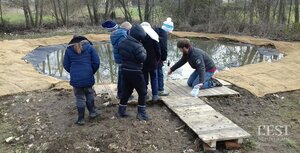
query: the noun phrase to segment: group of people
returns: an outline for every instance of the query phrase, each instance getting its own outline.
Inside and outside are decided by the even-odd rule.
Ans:
[[[160,96],[169,96],[168,92],[164,90],[164,84],[163,65],[167,58],[167,45],[168,33],[172,32],[174,28],[171,18],[167,18],[163,23],[161,27],[152,28],[148,22],[132,25],[128,22],[124,22],[119,26],[116,22],[109,20],[102,23],[102,27],[106,29],[111,33],[110,37],[113,48],[114,62],[119,65],[118,70],[117,97],[120,101],[116,116],[121,118],[129,116],[126,111],[128,101],[132,96],[134,88],[138,94],[137,119],[146,121],[150,120],[150,116],[146,113],[146,99],[150,98],[147,93],[147,87],[149,83],[149,76],[152,92],[152,101],[162,100]],[[78,119],[75,124],[84,125],[85,103],[89,112],[89,117],[94,118],[99,115],[94,105],[94,97],[95,93],[92,87],[95,83],[94,74],[98,70],[100,62],[99,57],[92,43],[88,39],[83,36],[74,36],[70,42],[65,54],[63,64],[66,71],[70,73],[71,78],[70,83],[73,87],[78,113]],[[188,85],[192,87],[196,86],[202,89],[214,87],[220,84],[212,78],[216,70],[215,64],[208,54],[200,49],[193,48],[188,39],[182,39],[178,41],[177,46],[182,53],[182,58],[173,66],[169,70],[168,75],[187,62],[195,69],[188,80]]]

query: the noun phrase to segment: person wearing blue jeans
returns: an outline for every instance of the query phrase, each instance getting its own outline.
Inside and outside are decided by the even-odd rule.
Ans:
[[[163,62],[159,62],[158,65],[157,71],[158,81],[158,86],[159,96],[166,96],[170,94],[164,90],[164,81],[163,66]]]
[[[70,73],[70,85],[73,86],[74,94],[76,98],[76,104],[78,112],[78,119],[75,123],[79,125],[84,125],[85,103],[89,112],[89,118],[96,118],[99,114],[95,109],[94,100],[95,92],[92,87],[95,83],[94,75],[97,71],[99,67],[100,63],[99,55],[97,54],[96,50],[91,42],[86,38],[82,36],[74,36],[72,40],[70,41],[65,53],[63,62],[63,66],[66,71]]]
[[[155,70],[148,72],[144,72],[144,77],[146,85],[146,90],[147,92],[147,87],[149,83],[149,75],[150,77],[150,81],[151,85],[152,95],[158,95],[158,82],[157,71],[155,68]],[[154,98],[153,100],[158,100]]]
[[[168,46],[167,42],[168,38],[168,33],[172,32],[174,29],[174,25],[171,18],[167,18],[167,20],[162,23],[164,24],[160,27],[158,27],[154,28],[154,30],[159,36],[159,43],[161,54],[160,60],[158,63],[157,69],[158,77],[158,92],[159,96],[168,96],[169,94],[169,92],[164,89],[164,82],[163,65],[164,67],[163,62],[167,60],[167,54]]]
[[[189,63],[191,67],[195,69],[195,70],[190,76],[187,82],[188,86],[193,87],[197,86],[201,89],[204,89],[213,87],[221,85],[218,81],[212,78],[212,77],[216,70],[215,64],[214,63],[207,53],[200,49],[192,47],[189,40],[187,39],[180,39],[177,43],[177,47],[179,48],[182,53],[182,56],[180,60],[171,67],[168,73],[168,75],[169,75],[187,62]]]
[[[214,72],[206,72],[205,75],[204,82],[202,86],[202,89],[205,89],[210,88],[214,86],[214,82],[211,80],[213,79],[211,79],[214,74]],[[189,76],[191,77],[189,77],[187,82],[188,86],[193,87],[200,83],[199,80],[200,77],[197,71],[195,71]]]

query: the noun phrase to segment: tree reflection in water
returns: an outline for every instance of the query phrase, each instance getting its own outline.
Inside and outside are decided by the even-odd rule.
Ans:
[[[275,49],[254,46],[254,45],[245,44],[233,42],[225,42],[223,41],[209,40],[191,39],[191,42],[194,47],[199,48],[207,52],[213,59],[219,71],[233,67],[237,67],[242,66],[248,64],[252,64],[264,61],[269,61],[277,60],[283,57],[283,54],[278,53]],[[100,67],[95,76],[97,83],[109,83],[113,82],[116,83],[117,79],[117,71],[118,65],[115,64],[113,60],[112,47],[109,43],[101,42],[94,42],[94,45],[100,57],[101,62]],[[35,67],[40,71],[45,74],[65,80],[69,80],[69,74],[64,70],[62,65],[65,49],[57,51],[48,54],[46,60]],[[168,43],[168,57],[167,61],[164,65],[164,73],[166,74],[170,67],[178,61],[182,56],[181,52],[177,49],[176,45],[178,40],[176,39],[171,39]],[[179,79],[188,78],[190,74],[194,71],[187,63],[171,75],[171,79]]]

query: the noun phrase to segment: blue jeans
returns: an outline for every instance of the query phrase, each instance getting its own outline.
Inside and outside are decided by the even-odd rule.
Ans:
[[[163,63],[161,62],[159,62],[158,65],[157,73],[158,77],[158,91],[164,91],[164,76],[162,66],[163,68]]]
[[[74,92],[76,99],[76,104],[77,108],[85,108],[85,103],[90,113],[94,113],[95,111],[94,100],[95,92],[93,88],[92,87],[82,88],[73,87]]]
[[[154,95],[158,95],[158,84],[157,69],[154,70],[150,72],[144,72],[143,71],[146,85],[146,90],[148,89],[147,87],[149,83],[149,73],[150,75],[151,85],[152,93],[153,97]]]
[[[120,99],[122,96],[122,72],[121,65],[119,65],[118,69],[118,73],[117,88],[117,95]]]
[[[207,72],[206,71],[205,76],[202,88],[200,89],[205,89],[213,87],[213,82],[211,81],[212,75],[213,77],[214,72]],[[196,70],[190,75],[190,76],[187,82],[188,86],[193,87],[198,84],[199,84],[199,75]]]

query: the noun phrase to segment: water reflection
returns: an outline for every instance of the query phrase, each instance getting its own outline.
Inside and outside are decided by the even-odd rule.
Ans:
[[[233,67],[238,67],[243,65],[256,63],[264,61],[270,61],[277,60],[283,57],[283,54],[279,53],[274,49],[254,46],[254,45],[245,44],[228,42],[223,42],[212,40],[207,40],[191,39],[191,43],[192,43],[194,47],[200,48],[210,54],[214,61],[219,71]],[[114,84],[117,80],[117,70],[118,66],[114,63],[113,58],[112,47],[109,43],[99,42],[94,42],[94,45],[100,57],[101,64],[99,70],[95,73],[96,83],[108,83],[113,82]],[[52,52],[47,55],[46,60],[39,64],[35,65],[38,71],[51,76],[66,80],[70,79],[69,73],[64,70],[62,64],[65,51],[65,48],[60,50]],[[177,39],[169,40],[168,47],[168,58],[165,64],[164,69],[164,73],[166,74],[170,67],[181,58],[181,52],[176,48]],[[170,76],[173,79],[180,79],[189,77],[190,73],[194,71],[187,63],[175,72]]]

